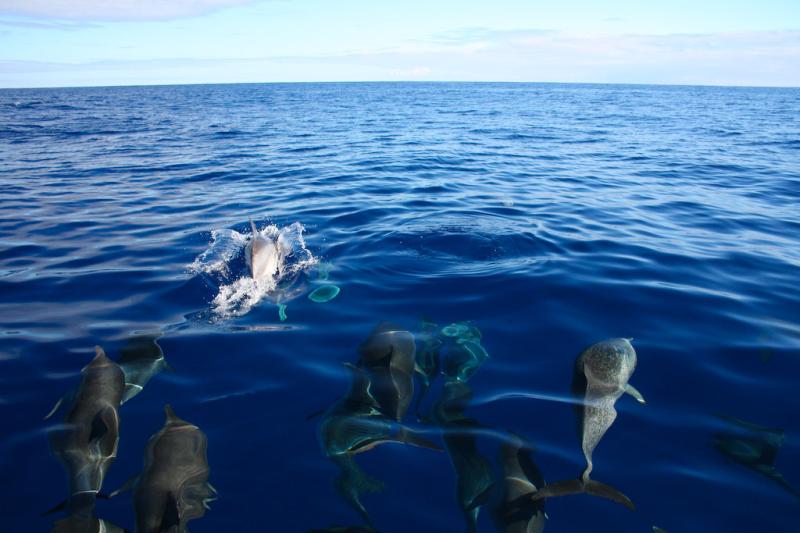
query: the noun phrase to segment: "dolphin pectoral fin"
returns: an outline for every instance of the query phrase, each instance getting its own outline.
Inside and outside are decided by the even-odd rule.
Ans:
[[[646,401],[640,392],[636,388],[629,384],[627,384],[625,388],[624,392],[630,395],[637,400],[640,404],[645,404]]]
[[[65,509],[67,506],[68,500],[63,500],[63,501],[59,503],[50,509],[41,514],[42,517],[50,515]]]
[[[546,485],[537,491],[533,492],[530,497],[534,501],[541,500],[547,498],[570,495],[577,494],[581,494],[585,492],[585,487],[583,482],[579,479],[570,479],[556,482]]]
[[[589,494],[613,501],[622,505],[632,510],[635,510],[635,506],[631,500],[623,493],[611,486],[594,480],[588,480],[585,484],[585,492]]]
[[[399,430],[397,438],[398,441],[403,443],[412,445],[437,451],[443,451],[443,448],[439,445],[421,436],[416,432],[404,427]]]
[[[466,506],[464,510],[468,512],[481,506],[487,503],[496,483],[492,482],[480,493]]]
[[[112,492],[108,497],[112,498],[123,492],[130,490],[135,484],[138,480],[139,476],[135,475],[127,480],[120,488]]]
[[[64,398],[62,396],[57,402],[51,410],[43,419],[43,420],[47,420],[55,414],[63,403]]]
[[[135,396],[144,389],[141,385],[130,383],[126,383],[122,398],[120,403],[123,404]]]
[[[312,420],[317,417],[325,413],[326,409],[321,409],[316,411],[315,411],[306,416],[305,420],[308,421]]]

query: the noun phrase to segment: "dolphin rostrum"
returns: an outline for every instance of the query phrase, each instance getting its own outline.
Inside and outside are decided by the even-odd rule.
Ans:
[[[115,459],[119,440],[119,422],[118,409],[124,392],[124,375],[119,366],[108,358],[102,348],[95,346],[95,358],[81,370],[82,379],[74,395],[71,409],[65,416],[63,425],[50,433],[50,441],[53,452],[65,466],[69,477],[70,493],[68,500],[56,507],[52,511],[65,507],[74,499],[86,500],[85,495],[90,495],[92,502],[101,489],[106,472]],[[59,401],[46,419],[53,415],[63,400]]]
[[[597,445],[615,420],[617,413],[614,406],[618,398],[626,393],[632,396],[640,403],[645,404],[644,397],[628,382],[635,369],[637,358],[636,353],[629,339],[616,338],[594,344],[582,352],[576,361],[573,379],[572,390],[578,401],[576,408],[579,435],[587,465],[579,479],[563,481],[548,485],[534,494],[533,499],[571,494],[586,493],[609,499],[632,509],[635,507],[629,498],[615,488],[590,479],[590,474],[593,468],[592,454]]]
[[[209,467],[207,460],[207,437],[198,427],[177,417],[170,406],[165,405],[165,425],[150,438],[146,449],[144,469],[140,475],[131,479],[120,489],[111,494],[112,496],[133,487],[137,529],[138,533],[152,533],[166,531],[182,533],[187,531],[187,521],[204,516],[209,502],[215,499],[216,490],[208,483]]]

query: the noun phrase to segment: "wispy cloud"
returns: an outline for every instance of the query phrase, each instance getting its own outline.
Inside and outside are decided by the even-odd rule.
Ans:
[[[142,83],[302,81],[414,80],[419,79],[478,81],[539,81],[773,86],[800,86],[800,30],[697,34],[642,35],[576,34],[539,30],[497,31],[473,28],[444,36],[437,34],[426,40],[410,41],[396,47],[328,54],[217,59],[181,58],[140,61],[105,61],[72,64],[60,63],[6,62],[0,65],[0,86],[31,85],[19,80],[35,80],[37,85],[52,85],[51,79],[66,80],[60,84],[89,84]]]
[[[43,20],[9,19],[0,19],[0,26],[23,28],[40,29],[73,30],[78,30],[91,27],[96,27],[97,25],[93,23],[84,21]]]
[[[252,3],[258,0],[3,0],[0,4],[0,13],[24,16],[36,19],[44,19],[92,21],[134,21],[176,19],[201,15],[225,8]]]

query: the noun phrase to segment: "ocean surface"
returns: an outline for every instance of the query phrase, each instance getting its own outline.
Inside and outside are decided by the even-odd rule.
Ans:
[[[505,489],[501,451],[525,441],[546,483],[579,477],[586,464],[578,436],[571,384],[576,359],[586,347],[608,338],[631,338],[639,361],[630,380],[647,404],[625,394],[616,401],[617,418],[594,450],[592,477],[629,496],[637,510],[586,493],[545,499],[545,532],[635,532],[798,531],[800,475],[800,89],[485,83],[337,83],[0,90],[0,531],[48,531],[64,512],[40,516],[71,494],[54,434],[64,429],[71,398],[50,418],[43,419],[60,398],[77,389],[98,344],[112,360],[163,353],[140,392],[119,407],[119,443],[100,492],[110,494],[143,469],[146,444],[164,425],[164,404],[207,435],[208,480],[217,492],[209,511],[188,523],[191,532],[252,531],[299,532],[371,522],[379,532],[442,531],[495,531],[493,516]],[[370,337],[393,340],[390,356],[437,357],[440,364],[414,376],[400,375],[410,405],[388,414],[380,398],[368,415],[391,426],[385,437],[411,434],[432,446],[388,443],[336,456],[324,435],[363,377],[374,397],[395,390],[364,374]],[[263,237],[284,246],[279,273],[262,285],[250,278],[247,261],[253,236],[249,218]],[[132,493],[126,492],[96,501],[96,516],[132,531],[136,522]],[[341,464],[355,462],[365,483],[349,484]],[[464,392],[463,401],[448,404],[447,389]],[[356,492],[365,514],[347,499]]]

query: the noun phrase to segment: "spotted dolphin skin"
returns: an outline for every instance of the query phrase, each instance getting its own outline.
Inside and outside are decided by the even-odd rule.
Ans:
[[[250,222],[251,232],[252,234],[251,239],[246,248],[246,259],[250,274],[252,278],[259,282],[273,282],[280,274],[286,252],[281,243],[259,231],[251,219]]]
[[[177,417],[168,404],[165,408],[166,423],[150,440],[146,448],[144,469],[140,475],[130,480],[111,496],[133,487],[137,530],[140,533],[154,533],[159,532],[182,533],[188,531],[186,523],[204,515],[210,501],[214,500],[216,491],[208,482],[210,468],[207,461],[207,439],[205,434],[196,426]]]
[[[80,384],[74,395],[72,406],[66,415],[62,426],[50,433],[50,441],[53,452],[61,461],[68,473],[70,489],[68,500],[51,511],[65,507],[70,511],[70,502],[90,495],[91,504],[101,489],[106,472],[116,457],[119,438],[119,418],[118,411],[124,391],[124,376],[120,367],[108,358],[102,348],[97,345],[95,358],[81,372],[82,376]],[[53,415],[61,404],[61,400],[46,418]]]
[[[548,485],[534,495],[534,499],[571,494],[586,493],[609,499],[633,509],[634,505],[629,498],[613,487],[590,479],[590,474],[593,468],[592,454],[595,448],[616,418],[615,402],[625,393],[630,394],[640,403],[645,403],[644,397],[628,382],[635,369],[637,361],[636,353],[629,339],[617,338],[597,343],[584,350],[577,359],[574,372],[572,390],[578,402],[576,408],[578,431],[587,465],[579,479],[563,481]]]

